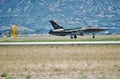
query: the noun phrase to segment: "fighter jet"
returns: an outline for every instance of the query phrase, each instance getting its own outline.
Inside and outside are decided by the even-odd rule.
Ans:
[[[63,29],[65,28],[59,25],[53,20],[49,20],[49,22],[50,22],[54,29],[49,31],[49,34],[59,36],[63,36],[70,35],[71,40],[72,39],[76,39],[77,37],[77,35],[83,36],[85,32],[86,33],[92,33],[92,38],[95,38],[95,33],[98,32],[108,30],[105,28],[98,28],[93,26],[89,26],[77,28],[65,29]]]

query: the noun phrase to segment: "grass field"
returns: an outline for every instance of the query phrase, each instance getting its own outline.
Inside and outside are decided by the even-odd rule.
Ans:
[[[1,73],[0,79],[120,79],[120,45],[75,45],[73,46],[0,46],[0,75]]]
[[[93,39],[90,35],[85,35],[87,36],[78,36],[78,38],[76,39],[70,39],[70,37],[68,36],[63,37],[61,36],[33,36],[19,37],[15,38],[17,39],[12,39],[9,37],[5,38],[1,37],[0,40],[0,42],[63,42],[74,41],[72,42],[77,41],[120,41],[120,35],[96,35],[96,38]]]

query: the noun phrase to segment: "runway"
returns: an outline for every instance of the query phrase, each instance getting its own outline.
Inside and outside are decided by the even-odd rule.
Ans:
[[[17,46],[22,45],[120,45],[120,41],[94,41],[90,42],[92,41],[89,41],[85,42],[0,42],[0,46],[14,46],[17,45],[15,46],[19,45]]]

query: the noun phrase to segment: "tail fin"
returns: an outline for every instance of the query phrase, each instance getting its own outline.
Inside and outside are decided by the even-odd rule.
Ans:
[[[49,20],[49,21],[55,30],[56,29],[62,29],[64,28],[60,26],[53,20]]]

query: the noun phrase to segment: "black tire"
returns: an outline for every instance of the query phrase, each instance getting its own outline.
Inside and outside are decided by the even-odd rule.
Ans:
[[[74,39],[77,39],[77,35],[74,35]]]

